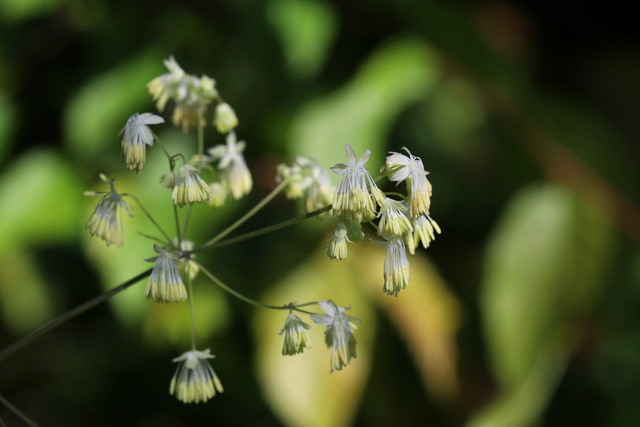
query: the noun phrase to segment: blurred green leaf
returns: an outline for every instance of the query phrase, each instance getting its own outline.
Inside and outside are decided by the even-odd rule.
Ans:
[[[4,0],[0,2],[0,19],[4,21],[18,21],[30,18],[47,13],[66,2],[66,0]]]
[[[0,306],[3,322],[14,334],[21,335],[32,331],[51,318],[53,309],[51,297],[45,282],[40,274],[36,264],[28,253],[14,250],[5,252],[0,251]]]
[[[67,163],[59,156],[49,151],[36,150],[26,153],[6,170],[0,178],[0,200],[4,201],[0,206],[0,251],[31,244],[63,240],[75,236],[78,231],[78,212],[79,202],[82,197],[82,190],[76,177]]]
[[[544,372],[552,372],[562,365],[579,338],[576,328],[592,305],[601,276],[612,251],[614,233],[611,226],[603,216],[564,188],[551,184],[546,184],[526,189],[518,194],[507,208],[491,238],[486,260],[486,269],[481,301],[485,333],[490,353],[492,368],[504,392],[509,395],[524,387],[531,401],[544,402],[555,387],[553,383],[535,380],[534,368]],[[490,425],[529,425],[540,413],[531,410],[518,424],[496,419]],[[539,366],[549,348],[554,348],[557,356],[547,359],[558,366]],[[495,412],[504,415],[513,412],[513,409]],[[546,377],[550,381],[560,377],[551,375]],[[545,405],[537,405],[541,411]]]
[[[353,79],[345,86],[335,93],[315,101],[304,107],[294,120],[290,140],[290,151],[295,155],[314,155],[322,165],[329,167],[338,162],[345,162],[344,147],[347,143],[353,146],[358,156],[368,148],[373,151],[369,169],[374,175],[377,171],[376,164],[382,161],[385,137],[396,116],[409,104],[425,97],[438,79],[440,72],[440,61],[438,55],[427,45],[420,41],[409,39],[402,39],[386,45],[373,52]]]
[[[358,283],[361,279],[348,262],[332,262],[324,255],[324,246],[297,269],[284,278],[260,299],[264,302],[276,305],[286,304],[291,301],[301,302],[331,299],[339,305],[353,307],[348,313],[363,320],[354,334],[357,340],[357,358],[341,371],[330,373],[330,350],[325,346],[324,335],[325,328],[314,324],[307,315],[299,314],[303,321],[313,326],[309,332],[314,347],[296,356],[282,356],[283,336],[278,335],[288,314],[287,310],[257,310],[253,324],[257,349],[256,355],[257,373],[265,398],[286,426],[333,426],[337,427],[349,425],[355,413],[370,370],[373,339],[376,329],[373,307],[363,295]],[[310,306],[308,310],[321,313],[317,306]]]
[[[335,37],[337,29],[337,16],[332,6],[325,2],[314,0],[270,0],[268,7],[268,17],[280,37],[288,64],[293,73],[303,77],[311,76],[317,73],[325,61],[331,45]]]
[[[119,146],[118,132],[122,129],[131,115],[150,105],[152,99],[146,90],[146,84],[155,77],[165,71],[162,65],[162,57],[155,52],[150,51],[140,55],[95,78],[83,86],[70,102],[65,113],[65,121],[64,125],[65,139],[69,149],[84,157],[94,157],[107,146],[111,144],[115,147]],[[118,153],[114,148],[113,153]]]

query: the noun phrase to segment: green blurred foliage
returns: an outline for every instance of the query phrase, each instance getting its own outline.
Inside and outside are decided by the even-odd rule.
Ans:
[[[81,196],[84,190],[107,191],[99,172],[116,179],[117,190],[135,194],[165,230],[175,230],[170,194],[157,180],[169,167],[157,144],[147,151],[147,163],[139,175],[128,172],[121,161],[120,132],[130,114],[155,110],[144,85],[164,71],[161,60],[173,54],[188,73],[210,75],[240,118],[238,136],[247,142],[246,155],[255,183],[251,196],[217,210],[195,205],[187,238],[201,244],[250,208],[275,186],[275,166],[298,155],[314,155],[326,168],[344,160],[344,145],[351,144],[358,153],[372,149],[368,168],[375,176],[387,152],[406,147],[422,158],[434,188],[432,214],[444,231],[430,247],[411,258],[412,284],[395,299],[381,294],[384,250],[365,241],[350,247],[349,260],[333,263],[322,253],[335,223],[330,217],[278,231],[273,235],[198,254],[196,258],[233,289],[270,304],[331,298],[363,320],[357,331],[358,357],[343,371],[329,374],[329,353],[320,327],[311,329],[314,348],[296,357],[281,357],[285,311],[260,310],[242,304],[201,275],[195,279],[197,341],[217,355],[213,365],[226,390],[206,405],[184,406],[167,394],[174,359],[189,346],[190,322],[187,305],[154,305],[144,299],[145,280],[57,329],[0,363],[0,393],[43,425],[260,425],[633,426],[638,418],[640,323],[639,191],[637,134],[639,53],[636,42],[607,38],[607,11],[554,4],[551,16],[543,3],[404,1],[343,2],[318,0],[272,0],[265,2],[140,2],[4,0],[0,10],[0,350],[48,320],[147,269],[144,259],[154,255],[151,243],[138,233],[159,234],[135,203],[132,218],[124,217],[125,247],[108,247],[83,229],[99,198]],[[299,213],[299,205],[280,196],[234,235],[277,223]],[[153,128],[170,152],[195,153],[195,131],[184,133],[167,123]],[[8,426],[19,422],[2,406],[0,417]],[[223,142],[208,125],[206,146]],[[553,33],[554,16],[563,16]]]

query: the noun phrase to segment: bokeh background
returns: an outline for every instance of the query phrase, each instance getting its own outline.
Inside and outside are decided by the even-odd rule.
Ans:
[[[251,196],[215,211],[203,205],[195,209],[189,239],[203,242],[257,202],[275,186],[275,165],[312,153],[327,167],[344,160],[344,144],[373,151],[368,170],[377,172],[387,152],[407,147],[423,160],[434,188],[431,214],[444,231],[430,247],[411,258],[411,285],[395,299],[381,294],[383,250],[364,241],[351,248],[348,261],[331,262],[323,252],[335,221],[311,221],[247,242],[200,254],[198,258],[225,282],[251,297],[273,304],[331,298],[363,320],[357,332],[358,356],[345,371],[329,374],[329,356],[319,327],[312,328],[313,350],[293,358],[280,356],[284,313],[257,310],[234,299],[200,276],[194,285],[199,346],[218,355],[213,364],[226,389],[207,404],[183,405],[167,394],[175,357],[189,349],[188,305],[154,305],[143,298],[144,281],[51,332],[0,363],[0,393],[42,426],[185,426],[208,425],[303,426],[635,426],[640,418],[640,221],[639,167],[640,57],[637,20],[626,2],[385,0],[357,1],[289,0],[246,1],[1,0],[0,13],[0,349],[7,346],[59,314],[149,268],[142,258],[153,256],[151,244],[136,232],[155,232],[139,209],[125,221],[125,248],[107,247],[83,228],[98,200],[81,196],[84,190],[105,190],[98,173],[116,177],[119,190],[136,193],[166,228],[172,225],[170,194],[156,183],[167,163],[155,146],[140,176],[125,171],[117,136],[130,114],[156,110],[144,85],[165,71],[161,61],[172,54],[187,72],[215,77],[220,93],[237,111],[255,186]],[[301,204],[279,197],[237,233],[282,221],[302,212]],[[195,136],[165,124],[155,129],[173,151],[193,153]],[[23,424],[2,406],[0,417],[8,427]],[[206,135],[208,146],[223,142],[209,126]]]

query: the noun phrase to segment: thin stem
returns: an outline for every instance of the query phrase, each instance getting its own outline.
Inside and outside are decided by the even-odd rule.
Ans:
[[[208,247],[212,245],[220,240],[245,222],[249,219],[254,215],[268,203],[279,193],[280,193],[287,184],[289,179],[285,179],[261,201],[257,204],[252,209],[226,229],[213,238],[206,242],[201,248]]]
[[[269,305],[261,303],[243,295],[231,288],[222,282],[214,276],[205,268],[200,264],[196,262],[202,272],[206,275],[216,284],[224,290],[239,299],[254,306],[263,308],[276,309],[289,309],[291,305],[277,306]]]
[[[192,350],[195,351],[196,349],[196,335],[195,324],[194,305],[193,290],[191,276],[188,270],[188,262],[185,262],[185,270],[187,277],[188,281],[189,293],[190,313],[191,319],[191,326]]]
[[[198,110],[198,154],[200,155],[204,155],[204,126],[203,107],[199,106],[197,112]]]
[[[93,298],[68,311],[31,333],[20,339],[12,345],[6,348],[0,352],[0,361],[1,361],[30,343],[41,336],[59,326],[78,315],[94,307],[151,274],[152,268],[144,272],[116,287]]]
[[[1,395],[0,396],[0,403],[4,404],[8,409],[21,419],[28,425],[31,427],[38,427],[38,425],[16,407],[7,400]]]
[[[175,249],[182,250],[182,238],[179,221],[178,209],[176,204],[174,202],[173,206],[174,210],[174,214],[176,229],[176,235],[178,239],[178,243],[179,247]]]
[[[152,236],[148,234],[140,232],[138,232],[138,234],[146,238],[159,243],[163,246],[165,246],[169,243],[161,239],[154,236]]]
[[[185,239],[186,232],[190,218],[191,213],[192,211],[193,205],[189,205],[185,218],[183,228],[182,230],[181,241],[184,241]]]
[[[157,135],[152,130],[152,133],[156,141],[161,148],[164,152],[168,159],[170,163],[170,166],[173,166],[173,162],[172,157],[169,153],[168,151],[161,142]]]
[[[127,196],[132,198],[135,200],[142,210],[163,235],[168,241],[172,240],[169,237],[162,228],[155,220],[151,215],[144,207],[137,197],[135,195],[127,193],[124,193],[123,196]]]
[[[218,243],[214,242],[214,243],[209,242],[191,251],[193,253],[200,252],[213,247],[221,247],[247,240],[261,235],[270,233],[286,227],[303,221],[310,218],[314,217],[331,210],[332,205],[329,205],[317,210],[285,221],[274,225],[270,226],[251,232],[229,239],[223,241]]]

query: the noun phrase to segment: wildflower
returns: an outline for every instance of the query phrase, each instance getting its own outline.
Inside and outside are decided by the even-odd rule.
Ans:
[[[380,219],[379,223],[378,234],[387,238],[387,236],[400,236],[413,229],[408,219],[403,212],[407,210],[402,204],[402,202],[387,198],[381,205],[381,209],[378,215]]]
[[[309,179],[302,175],[302,170],[295,162],[291,167],[284,164],[279,164],[277,167],[277,172],[276,181],[279,183],[283,182],[287,179],[287,184],[285,187],[285,194],[288,199],[296,199],[302,196],[304,190],[308,185]]]
[[[198,274],[200,269],[198,265],[195,261],[195,254],[190,253],[194,248],[194,243],[195,242],[183,239],[181,242],[180,249],[183,253],[182,257],[179,263],[179,272],[188,274],[191,280],[195,279]],[[179,244],[179,240],[176,236],[171,242],[174,248],[178,248]],[[187,258],[185,252],[189,253]]]
[[[175,181],[176,179],[175,175],[173,171],[169,171],[161,176],[159,181],[161,185],[165,188],[169,189],[173,189],[175,185]]]
[[[187,164],[185,164],[178,170],[172,195],[174,202],[181,207],[188,203],[191,204],[208,200],[211,193],[209,186],[200,178],[195,168]]]
[[[284,343],[282,353],[284,355],[294,355],[303,352],[305,348],[309,349],[312,348],[312,343],[305,329],[310,329],[311,326],[302,321],[299,317],[292,313],[290,313],[287,318],[284,326],[279,335],[285,334]]]
[[[123,246],[124,240],[124,235],[122,221],[122,211],[131,217],[130,210],[133,208],[123,200],[123,196],[116,191],[114,185],[115,178],[110,181],[101,173],[101,179],[109,184],[111,188],[111,192],[105,193],[87,192],[86,195],[92,195],[105,194],[100,200],[94,212],[90,218],[85,228],[89,229],[91,236],[97,236],[105,240],[107,246],[114,244],[117,246]]]
[[[435,231],[439,234],[441,233],[441,230],[437,223],[429,216],[421,215],[420,217],[414,220],[414,243],[417,247],[418,242],[422,242],[422,244],[425,249],[429,247],[430,243],[435,239]]]
[[[170,252],[162,248],[154,243],[154,251],[160,255],[144,260],[148,262],[155,262],[145,293],[147,298],[159,303],[180,302],[187,299],[187,293],[179,272],[177,257]]]
[[[298,156],[295,161],[300,167],[307,179],[305,202],[305,208],[306,212],[311,212],[324,207],[332,203],[335,188],[332,184],[327,170],[318,163],[316,159]]]
[[[152,146],[154,139],[153,134],[147,125],[165,123],[162,117],[148,113],[140,114],[136,113],[128,119],[124,129],[124,135],[122,145],[127,168],[130,170],[135,170],[138,174],[145,163],[146,157],[146,145]]]
[[[407,148],[402,147],[410,156],[392,152],[391,156],[387,157],[386,168],[387,173],[393,174],[390,178],[391,181],[401,182],[406,180],[410,201],[410,217],[415,220],[421,215],[428,215],[431,203],[430,198],[432,194],[432,188],[426,176],[429,173],[424,170],[423,162],[419,157],[413,156]]]
[[[238,124],[238,119],[234,111],[229,104],[224,102],[218,104],[216,108],[214,122],[219,133],[225,134],[234,129]]]
[[[333,236],[329,239],[330,243],[326,251],[327,254],[331,260],[337,259],[338,260],[342,260],[347,258],[347,242],[353,243],[347,236],[347,227],[341,222],[337,224],[337,225]]]
[[[325,339],[327,346],[332,348],[331,359],[331,373],[335,370],[342,370],[343,366],[349,365],[351,359],[356,357],[356,340],[350,329],[358,329],[353,322],[359,322],[359,319],[344,314],[350,308],[341,307],[337,306],[332,300],[327,301],[319,301],[317,305],[327,314],[312,314],[311,319],[317,324],[323,326],[327,326],[325,333]]]
[[[251,191],[252,185],[252,177],[242,154],[246,145],[244,141],[237,142],[235,132],[231,131],[226,138],[226,145],[218,145],[208,150],[213,160],[219,162],[218,167],[222,172],[222,184],[227,193],[232,194],[235,199],[238,199]]]
[[[356,243],[364,239],[365,237],[364,232],[362,232],[362,230],[361,223],[357,222],[351,222],[347,228],[347,238],[354,243]]]
[[[162,112],[169,100],[173,100],[175,104],[172,119],[175,126],[181,125],[185,133],[190,125],[195,127],[204,126],[205,122],[202,118],[206,112],[207,106],[217,95],[214,80],[204,75],[199,79],[197,76],[186,74],[172,56],[163,63],[169,71],[151,81],[147,87],[156,102],[157,109]]]
[[[183,353],[181,356],[173,359],[173,362],[179,363],[170,384],[170,395],[176,395],[177,399],[185,403],[194,403],[205,402],[215,396],[216,392],[221,393],[224,391],[221,383],[207,359],[211,359],[216,356],[210,354],[210,348],[203,351],[194,350]]]
[[[364,165],[369,159],[371,151],[367,149],[358,160],[352,146],[346,145],[346,153],[349,164],[339,163],[331,168],[333,172],[341,176],[340,181],[336,189],[333,200],[333,215],[340,216],[349,221],[365,222],[373,219],[376,215],[376,202],[382,203],[385,198],[382,192],[379,190],[370,174]]]
[[[211,195],[207,202],[208,205],[214,208],[220,207],[224,205],[226,198],[226,191],[220,183],[216,182],[209,184],[211,191]]]
[[[372,241],[373,243],[386,247],[386,251],[384,269],[384,279],[383,292],[388,295],[392,295],[397,297],[399,292],[407,287],[409,283],[410,271],[409,264],[406,255],[406,248],[404,240],[400,237],[392,237],[385,242]]]

